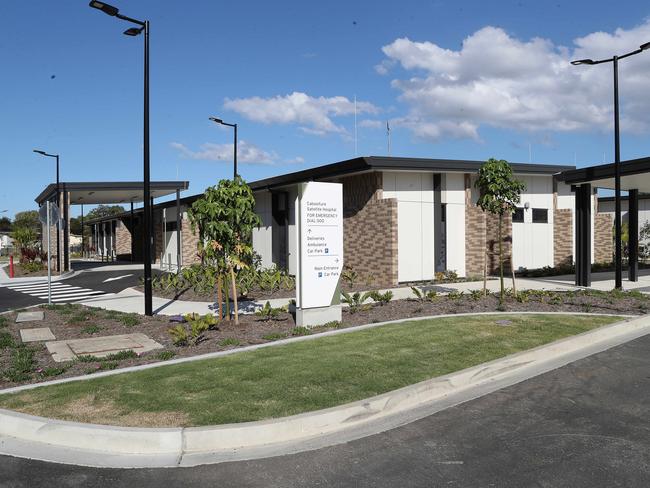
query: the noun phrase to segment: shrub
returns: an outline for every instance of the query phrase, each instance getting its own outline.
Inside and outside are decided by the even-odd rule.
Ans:
[[[225,338],[219,341],[219,346],[223,347],[234,346],[238,346],[240,345],[240,341],[238,339],[230,337],[231,338]]]
[[[50,367],[42,370],[40,373],[43,377],[49,377],[58,376],[64,373],[67,369],[68,368],[62,367]]]
[[[349,305],[349,312],[352,314],[356,313],[363,303],[367,301],[371,296],[371,292],[367,292],[363,294],[356,292],[352,294],[343,291],[341,301],[344,303]]]
[[[175,352],[169,350],[165,350],[157,354],[156,357],[158,360],[165,361],[172,359],[176,355]]]
[[[447,295],[450,300],[459,300],[464,295],[464,291],[452,290]]]
[[[371,298],[381,306],[385,305],[391,301],[393,297],[393,292],[389,290],[381,294],[379,291],[373,291],[369,293],[369,297]]]
[[[5,374],[8,380],[12,382],[18,382],[30,379],[32,370],[34,365],[34,351],[28,347],[20,346],[14,350],[12,358],[11,367],[7,370]]]
[[[98,357],[93,355],[80,355],[75,359],[79,362],[84,363],[97,362],[102,360]]]
[[[303,336],[310,335],[310,330],[303,326],[298,326],[300,327],[294,327],[291,332],[292,337],[293,336]]]
[[[101,329],[100,327],[94,324],[89,324],[80,331],[87,334],[94,334],[100,331]]]
[[[474,290],[469,290],[469,294],[472,299],[476,301],[480,300],[483,296],[483,290],[472,289]]]
[[[13,337],[10,333],[1,330],[0,335],[0,349],[10,348],[14,348],[16,345],[16,343]]]
[[[168,332],[171,337],[173,344],[177,346],[187,346],[189,339],[189,335],[187,331],[183,325],[179,324],[174,327],[168,329]]]
[[[41,270],[45,268],[41,262],[33,261],[27,261],[29,262],[25,262],[21,263],[22,269],[28,272],[36,272]]]
[[[198,320],[190,322],[190,335],[195,345],[201,342],[205,339],[204,334],[209,328],[208,323],[202,320]]]
[[[346,266],[344,270],[342,271],[341,276],[342,280],[351,288],[355,288],[354,287],[359,277],[358,273],[350,267]]]
[[[7,316],[0,316],[0,328],[3,328],[7,326],[8,325],[8,321],[6,317]]]
[[[140,324],[142,322],[141,321],[138,315],[134,313],[131,313],[127,314],[122,314],[119,318],[118,320],[124,325],[128,327],[132,327]]]
[[[341,321],[331,321],[322,325],[323,328],[332,328],[337,329],[341,328],[343,324],[342,323]]]
[[[276,320],[281,313],[285,311],[284,307],[273,308],[268,300],[263,307],[259,309],[255,312],[256,316],[260,317],[263,321]]]
[[[269,341],[281,340],[287,337],[286,333],[275,332],[262,336],[262,339]]]
[[[129,359],[134,359],[139,357],[137,353],[132,350],[125,350],[110,354],[100,359],[102,361],[117,361]]]

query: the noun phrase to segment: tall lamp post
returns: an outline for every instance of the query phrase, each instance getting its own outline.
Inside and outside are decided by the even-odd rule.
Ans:
[[[233,158],[234,162],[234,166],[233,179],[237,178],[237,124],[232,124],[224,122],[223,120],[215,117],[209,117],[209,120],[221,125],[232,127],[234,128],[234,154]]]
[[[59,162],[59,155],[46,153],[45,151],[34,149],[33,152],[47,157],[51,157],[56,159],[56,203],[58,207],[60,204],[60,186],[59,177],[60,173]],[[60,240],[60,228],[57,222],[57,236],[56,240],[57,246],[57,271],[60,272],[61,259]]]
[[[650,42],[642,45],[637,49],[622,55],[615,55],[610,58],[598,60],[587,59],[575,60],[570,63],[573,65],[593,65],[612,62],[613,66],[614,100],[614,116],[615,170],[615,289],[622,289],[622,246],[621,237],[622,233],[621,224],[621,204],[620,153],[619,114],[618,75],[618,64],[619,60],[638,54],[650,48]]]
[[[100,1],[91,0],[88,6],[98,9],[110,16],[135,24],[140,27],[132,27],[123,32],[128,36],[137,36],[144,32],[144,119],[143,142],[143,161],[144,165],[143,174],[144,226],[144,247],[143,251],[144,267],[144,301],[145,315],[153,316],[152,299],[152,273],[151,269],[152,223],[150,188],[150,155],[149,132],[149,36],[150,24],[148,20],[142,21],[125,16],[119,13],[119,9]]]

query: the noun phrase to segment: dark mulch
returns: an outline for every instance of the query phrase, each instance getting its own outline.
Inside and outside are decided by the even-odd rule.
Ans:
[[[34,277],[47,276],[48,272],[46,267],[35,271],[29,271],[22,267],[19,263],[14,263],[14,277]],[[51,271],[52,276],[60,274],[53,268]],[[5,267],[5,271],[9,276],[9,266]]]
[[[254,315],[241,315],[239,325],[224,320],[213,330],[208,330],[199,344],[178,347],[173,344],[168,331],[175,323],[167,316],[148,317],[90,308],[76,305],[53,309],[43,306],[45,317],[44,322],[24,323],[22,327],[50,327],[57,340],[94,337],[141,332],[162,344],[164,349],[153,351],[136,358],[113,361],[54,363],[43,343],[33,343],[26,346],[34,350],[35,363],[29,372],[29,379],[10,381],[8,377],[16,350],[14,346],[2,347],[2,334],[8,334],[20,345],[19,328],[15,321],[15,313],[5,315],[4,324],[0,323],[0,388],[92,373],[104,369],[119,368],[163,360],[160,355],[162,351],[177,357],[186,357],[282,339],[296,333],[293,317],[284,311],[275,320],[265,321]],[[352,312],[344,308],[342,324],[311,329],[310,333],[393,320],[443,314],[491,312],[498,311],[498,298],[494,295],[482,297],[465,294],[457,298],[437,297],[432,301],[396,300],[384,305],[362,305]],[[614,294],[593,292],[589,293],[549,292],[531,295],[522,303],[508,296],[505,303],[505,311],[557,312],[580,312],[640,315],[649,312],[650,297],[639,293]],[[233,345],[219,345],[226,339],[237,342]],[[49,370],[50,376],[47,368],[64,368],[64,371]],[[138,323],[128,326],[133,319]]]
[[[192,288],[183,289],[178,291],[172,289],[168,290],[157,288],[153,290],[153,296],[169,299],[175,299],[187,301],[212,302],[216,302],[216,291],[208,294],[194,291]],[[295,289],[289,290],[284,289],[269,291],[258,289],[252,290],[247,296],[239,296],[238,300],[242,301],[247,300],[266,300],[278,298],[295,298]],[[142,286],[135,287],[135,289],[143,293],[145,288]]]

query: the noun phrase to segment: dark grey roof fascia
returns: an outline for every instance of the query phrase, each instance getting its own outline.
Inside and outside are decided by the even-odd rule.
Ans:
[[[611,178],[615,177],[615,167],[614,163],[606,164],[565,171],[558,175],[558,179],[568,184],[575,184]],[[650,172],[650,157],[645,157],[621,162],[621,176],[627,176]]]
[[[356,158],[326,165],[255,181],[249,184],[254,191],[265,189],[270,189],[297,183],[335,177],[372,170],[422,170],[444,172],[476,172],[485,161],[478,161],[442,159],[411,158],[369,156]],[[544,174],[553,175],[565,171],[575,169],[575,166],[546,164],[510,163],[516,174]]]
[[[133,189],[138,190],[143,187],[143,182],[59,182],[59,189],[65,188],[71,191],[78,190],[103,191],[110,190],[129,190]],[[189,187],[189,181],[155,181],[150,184],[152,190],[187,190]],[[50,183],[35,199],[36,203],[41,204],[50,198],[55,197],[57,187],[56,183]]]

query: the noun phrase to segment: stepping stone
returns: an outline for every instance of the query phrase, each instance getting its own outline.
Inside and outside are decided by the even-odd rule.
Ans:
[[[26,343],[26,342],[49,341],[56,339],[54,335],[49,327],[43,328],[20,329],[20,334],[22,342]]]
[[[129,334],[80,339],[67,340],[47,342],[46,346],[52,357],[55,362],[61,362],[74,360],[78,355],[89,355],[99,357],[104,357],[122,351],[131,350],[137,353],[143,353],[152,350],[165,347],[142,333]]]
[[[42,321],[44,318],[44,311],[37,311],[35,312],[20,312],[17,316],[15,322],[18,323],[34,321]]]

